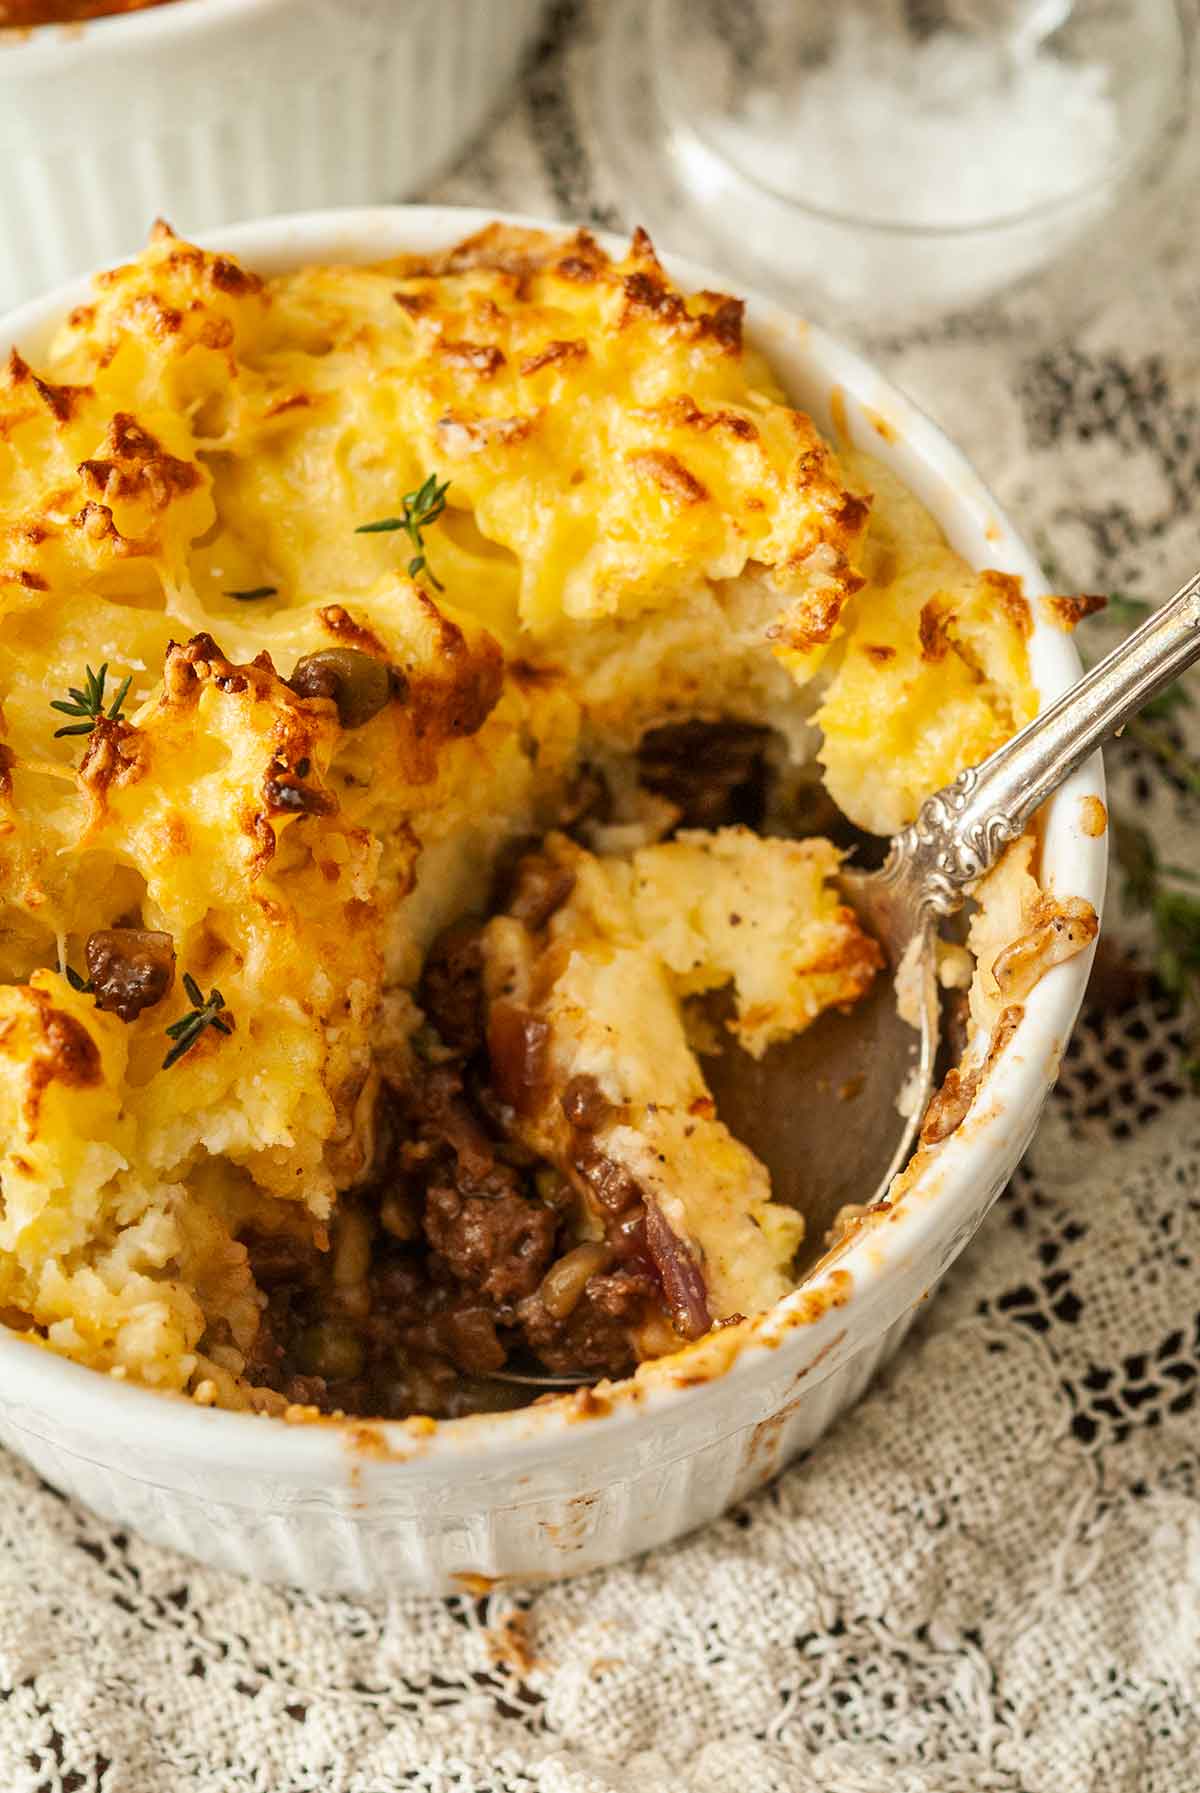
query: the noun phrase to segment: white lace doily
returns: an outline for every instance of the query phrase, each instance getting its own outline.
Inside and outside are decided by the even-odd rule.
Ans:
[[[0,1787],[7,1793],[766,1793],[1196,1793],[1200,1785],[1200,1107],[1188,1090],[1181,1027],[1151,992],[1130,1007],[1096,1005],[1077,1034],[1057,1093],[1025,1164],[888,1373],[816,1451],[743,1509],[670,1550],[582,1581],[482,1600],[401,1598],[384,1612],[245,1584],[143,1544],[64,1502],[14,1459],[0,1456]],[[1183,235],[1068,347],[1038,348],[1036,298],[1021,301],[992,327],[895,346],[887,368],[937,415],[1030,533],[1044,537],[1070,589],[1124,588],[1164,597],[1195,564],[1200,538],[1200,285]],[[433,197],[619,222],[621,210],[588,151],[589,57],[601,0],[557,0],[519,101]],[[1200,802],[1125,742],[1108,757],[1114,806],[1135,809],[1173,862],[1195,857]],[[1101,620],[1088,624],[1093,651],[1115,637]],[[1114,899],[1106,933],[1123,925]]]

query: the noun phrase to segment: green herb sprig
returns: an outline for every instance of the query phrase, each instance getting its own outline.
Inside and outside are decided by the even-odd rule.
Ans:
[[[1147,914],[1154,930],[1153,971],[1162,990],[1187,1018],[1193,1053],[1184,1067],[1194,1084],[1200,1084],[1200,893],[1200,876],[1188,869],[1162,860],[1147,829],[1122,817],[1114,817],[1113,834],[1116,859],[1123,875],[1122,900],[1125,910]]]
[[[1193,708],[1193,698],[1179,681],[1171,684],[1144,705],[1140,713],[1127,724],[1124,732],[1194,793],[1200,795],[1200,766],[1185,752],[1181,751],[1168,730],[1161,726],[1181,711]],[[1132,628],[1144,622],[1154,607],[1147,601],[1124,592],[1109,595],[1108,613],[1111,618]]]
[[[70,700],[51,700],[50,707],[60,713],[86,719],[76,723],[56,729],[54,737],[90,735],[100,719],[118,720],[122,718],[122,706],[132,683],[132,673],[128,674],[117,690],[107,711],[104,707],[108,663],[103,663],[97,674],[87,665],[84,689],[69,687]]]
[[[164,1058],[161,1069],[170,1068],[195,1045],[207,1028],[211,1027],[225,1035],[232,1034],[232,1026],[222,1017],[225,1006],[221,992],[215,986],[206,999],[190,973],[184,973],[182,981],[193,1008],[167,1027],[166,1033],[174,1042]]]
[[[1130,627],[1140,625],[1146,618],[1152,606],[1145,600],[1120,592],[1108,593],[1107,614],[1110,619],[1123,623]]]
[[[422,532],[439,519],[446,507],[446,494],[450,481],[438,482],[436,473],[430,473],[420,487],[402,496],[403,514],[382,519],[357,527],[356,533],[379,533],[402,531],[406,533],[415,551],[407,566],[408,575],[415,579],[423,572],[439,593],[445,589],[428,564]]]
[[[268,584],[254,588],[225,590],[224,595],[240,602],[252,602],[276,595],[279,589]]]
[[[1182,683],[1174,682],[1143,706],[1141,712],[1126,725],[1122,733],[1146,751],[1193,792],[1200,795],[1200,768],[1191,757],[1180,749],[1167,730],[1157,725],[1167,722],[1179,712],[1193,707],[1193,699]],[[1131,629],[1141,625],[1155,607],[1150,601],[1126,592],[1108,593],[1105,615],[1107,620],[1120,623]],[[1068,584],[1048,538],[1041,533],[1035,537],[1044,574],[1051,585],[1061,589]]]
[[[1128,911],[1146,915],[1153,931],[1152,968],[1157,984],[1185,1017],[1193,1050],[1185,1068],[1194,1085],[1200,1086],[1200,874],[1162,859],[1147,828],[1115,812],[1112,818],[1113,848],[1122,876],[1122,906]],[[1184,785],[1190,793],[1200,796],[1200,764],[1179,742],[1170,725],[1175,717],[1194,706],[1193,697],[1178,681],[1163,689],[1121,732]],[[1123,592],[1108,595],[1107,617],[1130,629],[1140,626],[1155,607],[1148,600]],[[1046,575],[1052,584],[1062,584],[1052,559],[1040,542]]]

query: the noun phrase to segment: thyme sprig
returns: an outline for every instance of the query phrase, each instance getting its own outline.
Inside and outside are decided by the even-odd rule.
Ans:
[[[207,1028],[211,1027],[225,1035],[232,1034],[232,1026],[224,1018],[225,1003],[221,993],[215,986],[206,999],[191,973],[184,973],[182,981],[186,992],[193,1005],[192,1009],[167,1027],[166,1033],[174,1042],[164,1058],[161,1069],[168,1069],[181,1058],[195,1045]]]
[[[106,716],[110,720],[120,720],[122,715],[122,706],[132,683],[132,673],[128,674],[116,691],[107,712],[105,710],[105,689],[108,667],[108,662],[101,664],[98,674],[87,665],[84,689],[69,687],[70,700],[51,700],[50,707],[60,713],[86,719],[79,722],[56,729],[53,737],[91,735],[97,722]]]
[[[1177,681],[1168,686],[1143,706],[1139,714],[1126,725],[1125,734],[1181,781],[1191,791],[1200,795],[1200,767],[1191,756],[1179,748],[1169,729],[1161,726],[1181,711],[1193,707],[1193,699],[1183,684]],[[1132,628],[1140,625],[1155,606],[1146,600],[1123,592],[1109,595],[1108,616]]]
[[[1114,849],[1123,877],[1122,900],[1125,910],[1147,914],[1153,927],[1154,939],[1152,969],[1161,989],[1187,1018],[1192,1054],[1184,1067],[1194,1084],[1200,1084],[1200,895],[1185,886],[1200,887],[1200,874],[1160,859],[1151,835],[1142,825],[1114,816]]]
[[[1193,708],[1193,699],[1185,687],[1176,680],[1144,705],[1138,716],[1127,723],[1122,733],[1138,744],[1191,790],[1200,795],[1200,768],[1188,754],[1180,750],[1169,731],[1155,725],[1168,721],[1180,711]],[[1105,620],[1121,623],[1130,629],[1140,626],[1155,607],[1150,600],[1125,592],[1108,593]],[[1069,589],[1052,546],[1043,533],[1035,537],[1043,570],[1048,582],[1057,589]],[[1083,654],[1085,666],[1091,663]]]
[[[422,532],[439,519],[446,507],[446,495],[450,480],[439,483],[435,473],[430,473],[420,487],[402,496],[403,513],[399,516],[385,518],[359,526],[355,533],[379,533],[402,531],[406,533],[415,551],[407,566],[409,576],[415,579],[423,572],[438,592],[445,589],[428,564]]]
[[[1152,607],[1148,601],[1123,592],[1115,592],[1108,595],[1107,614],[1109,618],[1131,627],[1136,626],[1144,621]]]
[[[1122,877],[1122,904],[1126,911],[1147,915],[1153,933],[1152,972],[1159,988],[1185,1017],[1192,1052],[1185,1068],[1193,1083],[1200,1087],[1200,874],[1161,858],[1148,829],[1128,817],[1114,812],[1112,826],[1114,852]],[[1177,681],[1158,694],[1126,726],[1122,736],[1138,746],[1181,783],[1190,794],[1200,796],[1200,764],[1181,742],[1172,724],[1179,713],[1195,706],[1192,695]],[[1107,617],[1132,629],[1140,625],[1155,607],[1150,601],[1122,591],[1108,596]],[[1043,549],[1043,561],[1051,584],[1061,585],[1057,567]]]

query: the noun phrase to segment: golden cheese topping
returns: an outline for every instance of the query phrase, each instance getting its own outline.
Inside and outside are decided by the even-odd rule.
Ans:
[[[552,938],[636,939],[662,965],[674,994],[681,1000],[732,985],[737,1009],[727,1026],[742,1047],[757,1059],[772,1044],[801,1032],[826,1008],[852,1004],[866,991],[883,960],[876,943],[865,936],[852,910],[840,901],[834,881],[841,856],[827,840],[762,838],[746,827],[725,827],[714,832],[683,830],[667,841],[597,859],[560,840],[551,849],[575,880],[571,899],[552,924]]]
[[[234,1404],[256,1399],[245,1369],[263,1307],[242,1238],[303,1225],[319,1247],[342,1194],[372,1170],[378,1088],[411,1068],[420,970],[431,940],[459,915],[484,911],[495,865],[512,842],[546,831],[597,764],[619,794],[644,731],[695,716],[771,726],[777,771],[820,754],[833,798],[858,825],[884,832],[1029,714],[1028,616],[1015,582],[968,572],[920,506],[870,462],[837,459],[743,336],[739,301],[674,288],[642,232],[616,261],[583,232],[565,240],[496,226],[436,258],[307,268],[267,278],[158,229],[142,257],[102,276],[36,366],[14,351],[0,380],[0,1179],[0,1307],[81,1360]],[[673,1002],[733,978],[742,1040],[756,1051],[866,986],[872,954],[829,895],[833,849],[684,833],[602,873],[614,890],[634,872],[637,930]],[[150,935],[146,986],[127,965],[119,1014],[95,977],[95,934],[134,929]],[[786,1237],[759,1289],[770,1301],[786,1276]]]
[[[160,235],[140,262],[102,277],[96,303],[79,309],[56,349],[63,380],[52,388],[14,362],[9,378],[17,463],[61,471],[65,529],[39,553],[15,543],[14,569],[38,573],[57,553],[95,573],[116,558],[153,558],[218,614],[228,611],[227,588],[272,582],[290,603],[367,593],[396,563],[393,542],[354,535],[356,526],[395,511],[398,497],[434,468],[451,481],[436,570],[448,591],[507,639],[517,627],[550,636],[570,620],[629,615],[669,605],[706,579],[731,579],[752,561],[765,569],[795,628],[818,579],[825,613],[858,584],[848,559],[866,516],[810,422],[785,404],[763,361],[742,344],[741,302],[711,293],[685,297],[671,287],[641,233],[624,262],[613,264],[584,233],[566,244],[496,226],[441,258],[407,266],[307,268],[264,285],[232,263]],[[148,435],[134,448],[110,437],[115,394]],[[221,522],[211,538],[195,524],[214,503]]]
[[[869,485],[875,497],[861,562],[867,583],[841,619],[816,716],[823,738],[819,754],[830,796],[851,819],[875,833],[892,834],[911,820],[924,797],[952,780],[962,766],[978,763],[1037,713],[1026,650],[1034,619],[1018,578],[994,571],[972,572],[948,545],[931,516],[888,470],[862,456],[845,455],[848,478]]]

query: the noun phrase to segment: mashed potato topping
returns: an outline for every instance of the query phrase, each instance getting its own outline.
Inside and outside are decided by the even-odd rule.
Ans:
[[[861,830],[889,833],[964,762],[983,756],[1032,713],[1026,604],[1016,580],[967,570],[918,503],[874,463],[835,455],[744,340],[738,300],[675,290],[642,232],[614,262],[584,232],[565,240],[494,226],[443,255],[367,267],[309,267],[268,280],[159,229],[139,260],[102,276],[35,367],[14,351],[0,385],[0,1105],[0,1304],[9,1323],[86,1363],[233,1406],[455,1411],[514,1350],[560,1366],[616,1371],[784,1292],[803,1220],[771,1202],[768,1174],[719,1120],[703,1081],[704,993],[728,989],[733,1035],[754,1054],[864,992],[881,959],[835,894],[838,849],[786,814],[816,754],[837,807]],[[422,529],[412,521],[422,487],[446,504]]]
[[[827,1006],[851,1004],[868,986],[883,958],[830,885],[839,856],[826,840],[763,840],[744,827],[708,834],[690,831],[628,854],[597,858],[561,837],[550,837],[547,863],[570,876],[570,894],[539,931],[540,916],[496,918],[486,929],[483,945],[494,1059],[504,1063],[503,1039],[516,1005],[543,1061],[507,1090],[529,1145],[573,1179],[593,1220],[613,1208],[614,1192],[631,1194],[662,1217],[703,1269],[667,1291],[676,1327],[686,1337],[706,1331],[712,1319],[755,1310],[787,1291],[787,1269],[803,1234],[802,1216],[772,1203],[766,1171],[718,1118],[689,1037],[682,999],[733,984],[735,1012],[727,1026],[756,1057],[772,1042],[801,1030]],[[587,1126],[574,1111],[585,1095]]]

